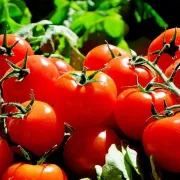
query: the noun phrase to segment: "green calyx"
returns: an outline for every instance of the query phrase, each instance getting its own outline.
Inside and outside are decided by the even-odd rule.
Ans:
[[[3,76],[0,80],[0,85],[7,79],[13,77],[17,77],[17,81],[22,81],[26,75],[27,76],[29,73],[30,75],[30,70],[28,69],[26,65],[27,65],[27,53],[29,52],[26,52],[25,58],[23,62],[22,67],[20,67],[14,64],[10,61],[6,60],[9,65],[12,69],[13,70]]]
[[[164,33],[163,40],[162,45],[163,43],[163,46],[167,45],[167,48],[162,52],[168,54],[173,58],[176,58],[176,52],[179,50],[180,46],[178,46],[175,44],[177,33],[176,27],[173,35],[169,43],[168,44],[165,40],[165,38],[166,30]],[[157,51],[151,53],[150,55],[154,54],[158,54],[161,50],[157,50]]]
[[[16,42],[9,46],[7,44],[7,30],[6,28],[4,33],[2,46],[0,46],[0,54],[6,56],[13,56],[14,55],[13,50],[12,52],[13,47],[17,46],[16,45],[19,41],[18,39]]]
[[[74,73],[70,73],[72,76],[76,78],[76,83],[81,86],[84,86],[90,83],[96,82],[100,82],[97,80],[93,79],[95,75],[103,70],[104,68],[101,69],[94,72],[89,75],[87,75],[87,69],[88,68],[84,67],[80,74]]]

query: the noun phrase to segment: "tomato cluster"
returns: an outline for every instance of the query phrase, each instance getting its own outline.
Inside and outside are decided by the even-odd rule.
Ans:
[[[0,118],[1,122],[0,135],[0,179],[5,180],[11,179],[18,180],[30,179],[39,180],[67,180],[71,174],[75,179],[89,177],[96,180],[95,165],[104,165],[106,155],[110,146],[114,144],[121,146],[123,139],[141,142],[144,148],[145,153],[149,156],[153,155],[158,164],[163,168],[171,172],[180,172],[180,116],[178,103],[180,94],[180,85],[179,81],[180,77],[179,69],[180,63],[179,43],[180,31],[179,27],[167,30],[155,39],[150,44],[146,58],[141,56],[137,56],[132,50],[131,54],[118,47],[113,45],[103,44],[92,49],[86,56],[84,60],[82,70],[77,70],[65,61],[57,58],[46,57],[42,55],[34,53],[30,44],[24,38],[11,34],[0,35],[0,83],[1,89],[0,93],[1,111]],[[52,153],[61,154],[56,157],[56,161],[45,162],[47,157]],[[28,161],[22,160],[21,156],[25,156]]]

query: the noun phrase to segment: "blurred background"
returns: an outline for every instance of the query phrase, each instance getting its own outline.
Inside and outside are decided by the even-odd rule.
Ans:
[[[85,56],[89,50],[96,46],[105,42],[106,39],[110,43],[126,49],[132,48],[139,54],[146,55],[148,45],[149,45],[152,40],[167,28],[176,27],[180,26],[180,20],[178,17],[179,14],[180,0],[167,0],[165,1],[151,0],[83,0],[79,1],[67,0],[0,0],[0,30],[2,34],[6,26],[8,23],[8,31],[13,34],[23,27],[31,23],[35,23],[44,20],[49,20],[55,25],[62,25],[67,27],[70,29],[79,37],[78,42],[78,47]]]

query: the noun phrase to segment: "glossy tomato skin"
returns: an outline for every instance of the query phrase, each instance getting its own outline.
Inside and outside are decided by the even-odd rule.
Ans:
[[[151,53],[156,52],[154,51],[161,50],[163,47],[163,37],[166,43],[170,43],[171,40],[175,32],[175,28],[170,28],[172,29],[168,29],[162,33],[157,37],[153,40],[149,46],[148,51],[148,58],[150,61],[154,61],[157,56],[157,54],[151,55]],[[158,65],[161,69],[163,72],[176,60],[180,58],[180,49],[178,48],[174,48],[174,46],[171,46],[170,51],[175,55],[174,59],[169,53],[163,53],[159,59],[158,61]],[[175,46],[179,46],[180,44],[180,28],[176,28],[176,35]]]
[[[6,59],[7,59],[13,63],[15,64],[25,58],[26,51],[28,50],[28,55],[34,55],[34,52],[32,48],[28,42],[26,40],[19,36],[12,34],[7,34],[7,44],[8,46],[13,45],[16,41],[20,41],[12,48],[12,51],[13,55],[12,56],[8,56],[1,54],[0,55],[0,78],[2,77],[9,68],[9,66],[6,61]],[[4,35],[0,35],[0,46],[2,46],[3,42]]]
[[[49,58],[48,58],[56,67],[60,75],[64,74],[65,73],[70,71],[74,71],[75,69],[69,64],[65,61],[58,58],[55,58],[51,57]]]
[[[88,177],[94,178],[96,176],[95,169],[94,165],[101,165],[101,166],[105,164],[105,155],[106,155],[111,144],[115,144],[120,145],[120,140],[118,136],[111,130],[109,128],[101,127],[89,127],[87,128],[81,128],[76,130],[68,140],[65,145],[63,155],[63,159],[66,166],[69,170],[77,176],[81,178]]]
[[[127,136],[132,139],[137,140],[141,140],[143,132],[144,129],[147,123],[151,120],[152,114],[151,110],[152,104],[153,103],[157,112],[162,112],[164,109],[164,100],[165,100],[168,106],[176,104],[176,101],[173,95],[169,92],[165,90],[159,90],[153,91],[150,93],[142,92],[136,88],[129,88],[120,93],[118,97],[114,108],[114,112],[115,118],[119,127],[124,133]]]
[[[57,91],[60,93],[57,93],[58,108],[57,110],[61,115],[65,122],[69,124],[75,128],[98,125],[104,123],[108,123],[107,120],[112,114],[117,95],[117,91],[116,86],[114,82],[110,77],[103,73],[99,72],[92,78],[98,82],[92,82],[88,84],[84,85],[80,85],[72,74],[67,73],[60,76],[57,82]],[[80,72],[75,71],[74,73],[80,75]],[[87,72],[87,76],[93,73],[91,72]]]
[[[16,143],[27,149],[35,154],[35,155],[40,156],[51,149],[53,146],[57,144],[59,146],[63,140],[64,134],[64,121],[58,117],[53,109],[50,105],[44,102],[39,101],[35,101],[30,111],[27,116],[26,115],[22,121],[22,119],[14,118],[7,118],[6,124],[11,140]],[[27,101],[21,104],[25,107],[28,105],[29,101]],[[17,110],[18,109],[14,109],[11,111],[16,112]]]
[[[5,139],[1,137],[0,138],[0,179],[2,175],[7,168],[13,163],[14,159],[14,155],[12,150]]]
[[[30,99],[30,94],[31,90],[33,90],[35,97],[36,100],[42,101],[47,103],[53,106],[55,97],[55,89],[56,89],[55,85],[57,80],[59,76],[58,70],[50,60],[42,56],[38,55],[34,55],[32,56],[28,56],[27,61],[27,68],[30,70],[30,74],[29,74],[20,82],[17,81],[17,78],[13,77],[8,79],[4,82],[2,86],[3,92],[4,97],[3,97],[6,102],[18,102],[22,103]],[[23,61],[17,62],[17,66],[22,67],[22,65]],[[10,69],[9,68],[8,72],[12,70]]]
[[[179,113],[174,116],[155,121],[151,123],[146,127],[144,131],[142,140],[144,148],[145,151],[148,156],[153,155],[156,161],[160,166],[161,167],[171,172],[180,172],[180,140],[179,142],[180,136],[180,115]]]
[[[14,164],[7,169],[3,175],[2,179],[0,180],[7,180],[11,179],[16,180],[53,180],[67,180],[67,177],[65,173],[61,168],[54,164],[49,164],[35,165],[27,164],[19,162]]]
[[[122,91],[130,86],[134,86],[137,84],[137,80],[144,88],[155,76],[154,72],[147,68],[143,66],[133,66],[130,62],[130,58],[126,56],[121,56],[116,58],[115,58],[108,63],[107,64],[107,68],[104,69],[103,72],[110,76],[114,81],[117,87],[117,90],[118,94]]]
[[[108,48],[108,46],[107,44],[103,44],[96,47],[89,51],[89,52],[85,57],[84,61],[83,66],[86,66],[88,70],[100,70],[98,69],[104,68],[105,64],[109,62],[109,61],[113,59],[113,58]],[[109,45],[110,48],[113,52],[115,56],[118,56],[119,54],[127,56],[130,56],[129,53],[122,49],[118,47],[113,45]]]

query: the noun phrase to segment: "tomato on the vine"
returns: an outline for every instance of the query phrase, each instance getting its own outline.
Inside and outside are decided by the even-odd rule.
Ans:
[[[149,118],[152,118],[152,113],[151,111],[152,103],[158,113],[164,110],[164,100],[168,106],[176,104],[176,101],[173,94],[166,90],[160,89],[155,90],[150,92],[144,92],[140,90],[137,88],[129,88],[120,93],[118,97],[114,108],[114,112],[115,118],[119,127],[124,133],[127,136],[135,140],[141,140],[143,132],[144,129]]]
[[[63,140],[64,136],[64,121],[57,116],[53,108],[48,104],[44,102],[38,101],[35,100],[30,111],[28,113],[23,119],[14,117],[8,117],[6,121],[6,124],[7,128],[11,141],[23,147],[32,152],[36,155],[40,156],[51,149],[53,146],[57,144],[59,146]],[[29,104],[29,101],[27,101],[21,104],[25,107]],[[13,108],[11,112],[18,112],[17,108]]]
[[[131,63],[131,59],[129,57],[125,56],[120,56],[118,57],[113,59],[106,65],[107,67],[102,71],[111,77],[114,81],[117,87],[118,94],[125,89],[131,86],[135,86],[137,83],[138,81],[142,86],[146,86],[156,75],[155,72],[144,66],[135,66]]]
[[[72,72],[74,73],[66,73],[60,76],[57,82],[57,86],[56,101],[58,105],[58,109],[57,110],[62,118],[63,118],[65,122],[76,128],[87,126],[91,126],[96,125],[107,123],[107,119],[112,115],[113,110],[117,95],[117,91],[116,86],[113,80],[109,76],[102,72],[99,72],[93,76],[91,75],[95,72],[87,71],[86,73],[77,71]]]
[[[7,168],[13,163],[14,159],[14,155],[12,150],[5,139],[1,137],[0,138],[0,179],[2,175]]]
[[[160,166],[160,167],[165,169],[171,172],[180,172],[180,140],[179,142],[180,136],[180,113],[178,113],[178,114],[155,121],[151,123],[146,127],[144,131],[142,140],[144,148],[145,151],[148,156],[152,155],[155,159],[155,160]]]
[[[1,180],[11,180],[9,179],[18,180],[66,180],[68,179],[65,173],[61,168],[54,164],[47,164],[33,165],[19,162],[14,164],[7,169],[3,175]]]
[[[28,56],[27,59],[26,69],[27,69],[31,72],[25,76],[23,80],[19,81],[18,81],[17,77],[12,77],[8,79],[5,80],[2,85],[3,95],[4,101],[7,102],[18,102],[22,103],[30,99],[30,94],[31,90],[33,90],[35,97],[36,100],[39,100],[47,103],[51,105],[53,105],[55,101],[56,97],[55,92],[56,87],[55,87],[57,79],[58,79],[59,75],[57,68],[54,65],[50,60],[40,55],[35,55],[31,56]],[[15,64],[19,67],[22,67],[24,60],[23,60]],[[7,73],[11,72],[12,70],[13,69],[9,69]]]
[[[108,49],[108,45],[107,44],[103,44],[96,47],[89,51],[89,52],[85,57],[83,64],[83,66],[87,67],[88,70],[98,70],[102,68],[104,68],[105,64],[107,63],[114,58],[111,53],[109,49],[110,47],[111,50],[113,52],[114,56],[124,55],[129,57],[130,56],[129,53],[119,47],[113,45],[109,45]]]
[[[148,58],[150,61],[154,61],[158,55],[158,53],[163,47],[165,43],[169,43],[170,45],[170,47],[165,50],[160,57],[157,64],[161,69],[163,72],[176,60],[180,58],[180,47],[179,49],[180,41],[180,28],[172,28],[166,30],[153,40],[149,46],[148,51]]]
[[[63,153],[63,159],[66,166],[70,172],[71,172],[75,175],[82,178],[85,177],[90,177],[94,178],[96,175],[95,169],[95,165],[101,165],[101,166],[105,164],[105,155],[107,154],[109,147],[113,144],[121,145],[120,144],[120,139],[111,129],[103,127],[98,126],[100,127],[95,126],[97,127],[80,128],[76,130],[68,140],[65,145]]]
[[[9,68],[10,67],[6,61],[6,59],[10,61],[15,64],[16,63],[20,61],[25,57],[26,53],[26,51],[28,51],[28,55],[34,55],[34,52],[30,44],[23,38],[19,36],[12,34],[4,34],[6,35],[1,34],[0,37],[0,78],[2,78],[5,73]],[[6,36],[6,46],[3,41],[4,41],[4,36]],[[11,48],[12,45],[17,42],[17,44],[13,45],[15,46]]]
[[[65,72],[74,71],[75,69],[69,64],[65,61],[61,59],[53,57],[49,57],[51,58],[48,58],[56,67],[60,75],[64,74]]]

